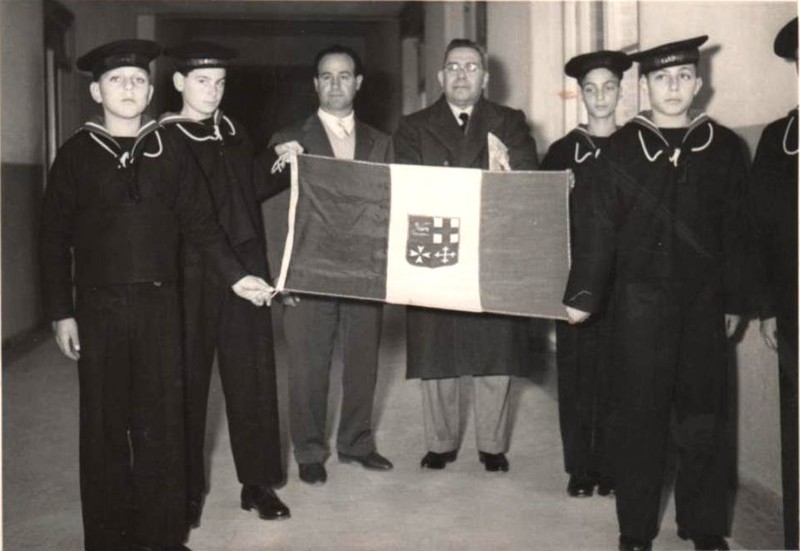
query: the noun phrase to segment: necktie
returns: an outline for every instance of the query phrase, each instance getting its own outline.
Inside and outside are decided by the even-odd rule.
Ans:
[[[460,126],[462,130],[462,132],[466,133],[466,131],[469,119],[469,114],[465,112],[463,112],[458,115],[458,117],[460,121]]]
[[[336,119],[336,121],[341,131],[341,137],[345,137],[349,135],[350,133],[343,119]]]

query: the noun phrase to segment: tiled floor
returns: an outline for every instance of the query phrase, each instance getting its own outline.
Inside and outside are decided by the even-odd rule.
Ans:
[[[218,378],[212,384],[209,417],[210,491],[201,527],[193,531],[188,545],[195,551],[305,550],[312,551],[463,551],[616,549],[617,530],[613,498],[573,499],[566,497],[555,396],[555,376],[552,353],[539,353],[537,373],[529,379],[516,380],[513,390],[513,433],[509,474],[486,473],[478,462],[471,425],[467,426],[458,460],[441,473],[419,469],[419,460],[424,452],[418,382],[404,380],[403,310],[387,307],[376,406],[377,441],[380,451],[396,464],[392,473],[368,472],[356,466],[340,464],[334,456],[328,461],[329,482],[321,487],[309,487],[298,480],[287,439],[285,354],[279,334],[278,357],[284,452],[288,470],[287,484],[278,492],[293,511],[290,521],[265,522],[239,508],[238,494]],[[83,548],[77,467],[78,395],[76,365],[63,358],[49,340],[3,366],[3,437],[4,549],[8,551],[77,551]],[[743,505],[736,510],[734,529],[751,523],[745,538],[756,548],[778,547],[782,538],[751,510]],[[655,549],[692,549],[677,537],[672,503],[669,499]],[[339,395],[331,396],[331,418],[334,422]],[[337,361],[331,376],[337,381],[342,367]],[[743,549],[738,540],[729,540],[733,549]]]

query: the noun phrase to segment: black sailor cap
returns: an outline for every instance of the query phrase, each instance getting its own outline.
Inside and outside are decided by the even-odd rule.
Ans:
[[[210,42],[206,41],[193,41],[176,47],[165,50],[165,55],[175,59],[180,70],[191,70],[201,68],[216,68],[229,66],[231,60],[238,56],[238,52],[234,49]]]
[[[92,73],[93,78],[96,82],[105,72],[118,67],[128,66],[139,67],[149,72],[149,63],[160,54],[161,48],[156,42],[140,39],[126,39],[108,43],[95,48],[82,56],[78,59],[76,65],[79,70]]]
[[[631,59],[624,53],[617,51],[601,50],[595,52],[579,55],[572,58],[568,61],[564,68],[565,74],[579,80],[582,78],[590,71],[597,68],[605,68],[616,74],[622,75],[625,71],[631,67],[632,63]]]
[[[643,51],[632,54],[629,57],[640,64],[641,73],[645,74],[658,69],[679,65],[692,64],[696,64],[699,60],[699,47],[709,39],[707,35],[700,36],[680,41],[668,43]]]
[[[796,17],[782,28],[777,35],[774,42],[774,51],[777,56],[787,59],[797,60],[798,38],[798,18]]]

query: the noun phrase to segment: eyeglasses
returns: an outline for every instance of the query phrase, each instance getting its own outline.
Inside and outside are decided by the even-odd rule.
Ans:
[[[463,70],[466,73],[474,73],[482,68],[480,64],[473,62],[469,62],[463,65],[463,66],[456,62],[447,63],[444,67],[444,71],[450,74],[456,74]]]

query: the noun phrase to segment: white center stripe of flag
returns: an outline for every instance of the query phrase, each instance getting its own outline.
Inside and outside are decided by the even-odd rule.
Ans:
[[[480,220],[482,172],[478,169],[424,167],[392,164],[391,169],[391,204],[388,249],[386,294],[388,302],[471,311],[481,311],[479,271]],[[437,267],[420,266],[407,260],[409,233],[409,216],[431,217],[435,219],[458,219],[458,252],[454,260]]]

